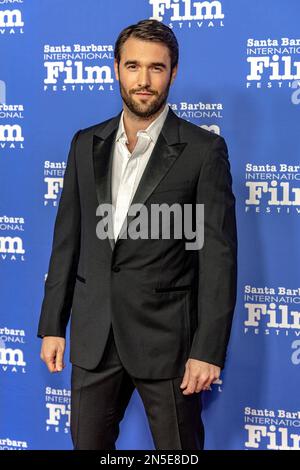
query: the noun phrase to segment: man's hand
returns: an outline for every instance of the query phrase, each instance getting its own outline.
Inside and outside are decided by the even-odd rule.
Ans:
[[[202,390],[208,390],[212,382],[219,378],[221,370],[221,368],[215,365],[195,359],[189,358],[186,364],[185,369],[185,373],[180,388],[185,389],[183,392],[184,395],[188,395],[194,393],[194,392],[198,393]]]
[[[65,338],[52,336],[45,336],[43,339],[40,357],[45,363],[51,373],[58,372],[62,371],[65,366],[63,359],[65,348]]]

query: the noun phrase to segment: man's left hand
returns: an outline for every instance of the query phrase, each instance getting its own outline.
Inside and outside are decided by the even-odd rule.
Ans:
[[[198,393],[202,390],[208,390],[212,382],[216,381],[220,376],[221,368],[215,365],[202,361],[195,359],[189,358],[186,364],[185,369],[185,373],[180,388],[185,389],[183,392],[184,395],[188,395],[194,393]]]

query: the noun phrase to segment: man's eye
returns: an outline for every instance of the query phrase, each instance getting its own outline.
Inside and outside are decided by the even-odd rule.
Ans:
[[[161,71],[161,67],[157,66],[154,66],[153,69],[157,71]],[[136,68],[136,65],[129,65],[128,67],[129,69]]]

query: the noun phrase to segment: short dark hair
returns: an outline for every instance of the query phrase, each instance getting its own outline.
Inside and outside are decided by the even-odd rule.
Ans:
[[[114,56],[118,64],[120,63],[121,49],[126,40],[132,37],[147,41],[160,42],[167,46],[169,50],[171,61],[171,71],[177,65],[179,54],[178,42],[172,30],[160,21],[153,19],[147,19],[139,21],[138,23],[129,26],[122,30],[116,41],[114,49]]]

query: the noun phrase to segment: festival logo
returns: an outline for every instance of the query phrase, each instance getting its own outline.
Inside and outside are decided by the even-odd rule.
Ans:
[[[283,336],[296,337],[300,337],[300,311],[298,306],[300,301],[300,288],[288,288],[283,286],[271,287],[261,287],[245,285],[244,290],[244,306],[245,310],[244,331],[245,334]]]
[[[250,38],[247,40],[246,53],[248,66],[247,70],[246,87],[259,89],[264,88],[268,89],[291,88],[299,87],[300,83],[300,39],[283,37],[279,39],[260,39]]]
[[[247,163],[245,169],[246,189],[245,214],[282,214],[295,215],[300,214],[300,189],[299,185],[300,177],[300,165],[294,165],[290,163],[282,162],[283,163],[270,164],[272,163],[263,164]]]
[[[44,195],[44,206],[48,206],[57,207],[59,200],[59,196],[63,187],[63,181],[64,175],[66,168],[66,162],[64,161],[59,162],[45,161],[44,164],[44,180],[46,187],[46,191]]]
[[[0,259],[3,261],[25,261],[25,250],[23,244],[22,232],[24,232],[25,221],[23,217],[19,217],[3,215],[4,216],[0,216]]]
[[[177,115],[177,116],[188,121],[192,122],[209,131],[215,133],[219,135],[221,134],[221,122],[224,117],[224,108],[223,103],[205,103],[201,102],[195,103],[186,102],[182,101],[183,102],[176,102],[169,105]]]
[[[46,426],[46,431],[52,431],[56,433],[61,433],[68,434],[70,430],[71,397],[71,391],[66,389],[55,389],[48,386],[45,391],[45,400],[47,413]]]
[[[44,92],[51,92],[55,93],[60,92],[88,91],[93,92],[114,91],[113,85],[115,81],[114,77],[113,60],[114,60],[113,45],[97,45],[93,44],[87,45],[76,44],[70,45],[55,45],[45,44],[43,51],[43,61],[45,73],[43,88]]]
[[[7,90],[6,83],[2,80],[0,80],[0,149],[24,149],[24,139],[21,121],[24,119],[24,108],[23,104],[17,104],[7,103]]]
[[[28,442],[26,441],[22,441],[15,438],[11,438],[5,437],[7,438],[0,437],[0,450],[28,450]]]
[[[24,34],[24,22],[21,8],[24,0],[0,0],[0,35],[11,35],[13,36],[17,34]],[[12,7],[12,9],[6,8],[8,7]],[[13,8],[18,7],[20,8]]]
[[[203,1],[181,0],[149,0],[149,4],[152,8],[152,14],[149,19],[154,19],[161,21],[172,29],[211,28],[224,27],[224,21],[223,2],[219,1]]]
[[[300,450],[300,436],[299,432],[300,420],[300,411],[291,411],[283,409],[262,409],[252,408],[247,406],[244,410],[245,447],[247,450]]]
[[[8,327],[0,327],[0,372],[5,373],[26,373],[26,363],[24,357],[25,334],[25,330],[6,328]]]

